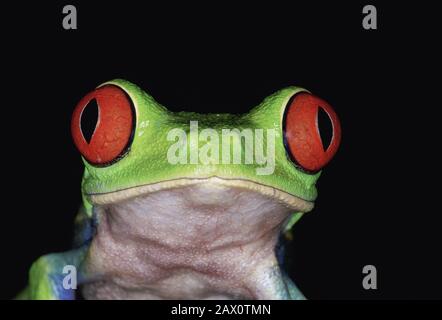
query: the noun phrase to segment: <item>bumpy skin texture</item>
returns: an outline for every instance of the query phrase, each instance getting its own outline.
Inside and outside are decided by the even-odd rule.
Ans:
[[[224,190],[234,189],[260,194],[259,201],[266,205],[271,201],[278,205],[277,209],[283,212],[283,203],[287,208],[287,218],[282,214],[275,234],[289,230],[303,213],[311,210],[317,194],[315,184],[321,172],[310,174],[298,169],[288,157],[283,142],[282,121],[285,108],[290,98],[297,93],[307,90],[296,87],[290,87],[279,91],[265,99],[262,103],[244,115],[219,114],[171,113],[145,92],[130,82],[118,79],[104,84],[116,85],[124,90],[133,102],[136,112],[136,123],[133,141],[127,154],[117,162],[108,166],[94,166],[83,159],[85,168],[82,184],[83,204],[76,220],[76,236],[73,250],[65,253],[44,255],[34,263],[29,274],[29,286],[17,297],[27,299],[75,299],[74,290],[64,289],[62,285],[63,273],[63,266],[70,264],[78,268],[79,284],[93,282],[97,275],[97,262],[102,258],[99,248],[107,248],[96,243],[101,236],[99,225],[108,209],[146,194],[153,194],[146,197],[146,203],[158,206],[155,196],[164,190],[179,189],[205,182],[210,189],[212,185],[207,179],[217,177],[216,186]],[[188,132],[190,120],[198,122],[199,129],[212,128],[220,134],[223,128],[236,128],[240,130],[246,128],[275,129],[275,171],[269,175],[256,175],[256,169],[263,166],[259,164],[240,165],[222,164],[199,165],[191,164],[172,165],[166,159],[167,148],[174,142],[167,141],[167,133],[174,128],[180,128]],[[270,267],[261,275],[257,275],[255,282],[260,284],[262,294],[251,294],[248,298],[300,299],[304,298],[291,280],[284,274],[273,253],[262,259],[268,259]],[[191,203],[192,208],[204,208],[208,204],[204,202]],[[277,236],[269,237],[269,247],[274,248],[277,241]],[[214,209],[212,202],[210,208],[201,214],[211,213]],[[148,211],[162,211],[155,208],[142,208]],[[213,198],[225,196],[220,194],[211,194]],[[264,133],[264,150],[267,143]],[[231,210],[243,210],[235,207]],[[113,298],[112,294],[108,294],[108,298]],[[136,188],[144,185],[144,189]],[[204,192],[198,189],[194,192]],[[166,204],[169,198],[164,198]]]

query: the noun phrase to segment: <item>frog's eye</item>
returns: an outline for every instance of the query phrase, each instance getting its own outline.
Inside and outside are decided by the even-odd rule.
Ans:
[[[72,115],[71,128],[72,137],[76,146],[84,158],[93,165],[107,165],[113,163],[126,154],[132,141],[135,124],[135,114],[131,99],[121,88],[113,85],[106,85],[95,90],[86,95],[77,105]]]
[[[335,154],[339,146],[341,138],[341,129],[338,117],[330,105],[323,100],[309,93],[303,92],[297,94],[291,98],[286,108],[283,121],[284,143],[288,154],[292,161],[308,173],[315,173],[325,166],[332,158]]]

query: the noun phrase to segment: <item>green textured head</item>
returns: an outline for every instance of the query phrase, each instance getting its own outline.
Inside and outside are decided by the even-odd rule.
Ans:
[[[75,144],[82,154],[85,166],[82,188],[84,202],[88,212],[95,205],[106,205],[126,201],[141,196],[160,193],[165,190],[182,189],[193,185],[204,186],[204,190],[247,190],[283,204],[295,212],[306,212],[312,209],[317,193],[315,184],[320,174],[320,169],[334,156],[340,141],[340,128],[338,119],[332,108],[325,102],[299,87],[289,87],[279,91],[268,97],[248,113],[240,115],[226,114],[202,114],[182,112],[174,113],[169,111],[136,85],[124,80],[117,79],[103,84],[80,101],[74,112],[71,128]],[[324,146],[318,126],[318,113],[324,111],[328,115],[333,133],[329,147]],[[206,192],[200,195],[208,204],[223,203],[225,195],[221,192]],[[95,111],[96,115],[88,132],[86,116]]]

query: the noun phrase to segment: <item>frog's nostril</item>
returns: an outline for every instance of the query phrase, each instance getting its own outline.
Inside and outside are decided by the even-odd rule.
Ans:
[[[98,113],[99,111],[96,99],[92,99],[86,106],[83,110],[81,116],[80,125],[83,136],[88,144],[89,144],[96,128],[98,121]]]

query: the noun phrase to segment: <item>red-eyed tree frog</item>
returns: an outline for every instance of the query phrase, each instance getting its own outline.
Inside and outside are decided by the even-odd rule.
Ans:
[[[24,299],[76,299],[78,289],[84,299],[304,299],[303,295],[281,267],[283,260],[277,248],[282,235],[289,233],[293,225],[303,214],[312,210],[317,194],[315,185],[322,169],[335,155],[341,140],[340,124],[336,113],[327,102],[300,87],[289,87],[272,94],[246,114],[202,114],[183,112],[170,112],[139,87],[125,80],[118,79],[102,84],[79,101],[72,115],[71,130],[74,142],[82,156],[85,168],[81,187],[83,202],[75,220],[76,234],[72,251],[44,255],[32,265],[29,275],[29,286],[17,297]],[[331,125],[331,142],[325,143],[318,120],[319,112],[325,113]],[[87,125],[87,115],[92,115],[92,122]]]

